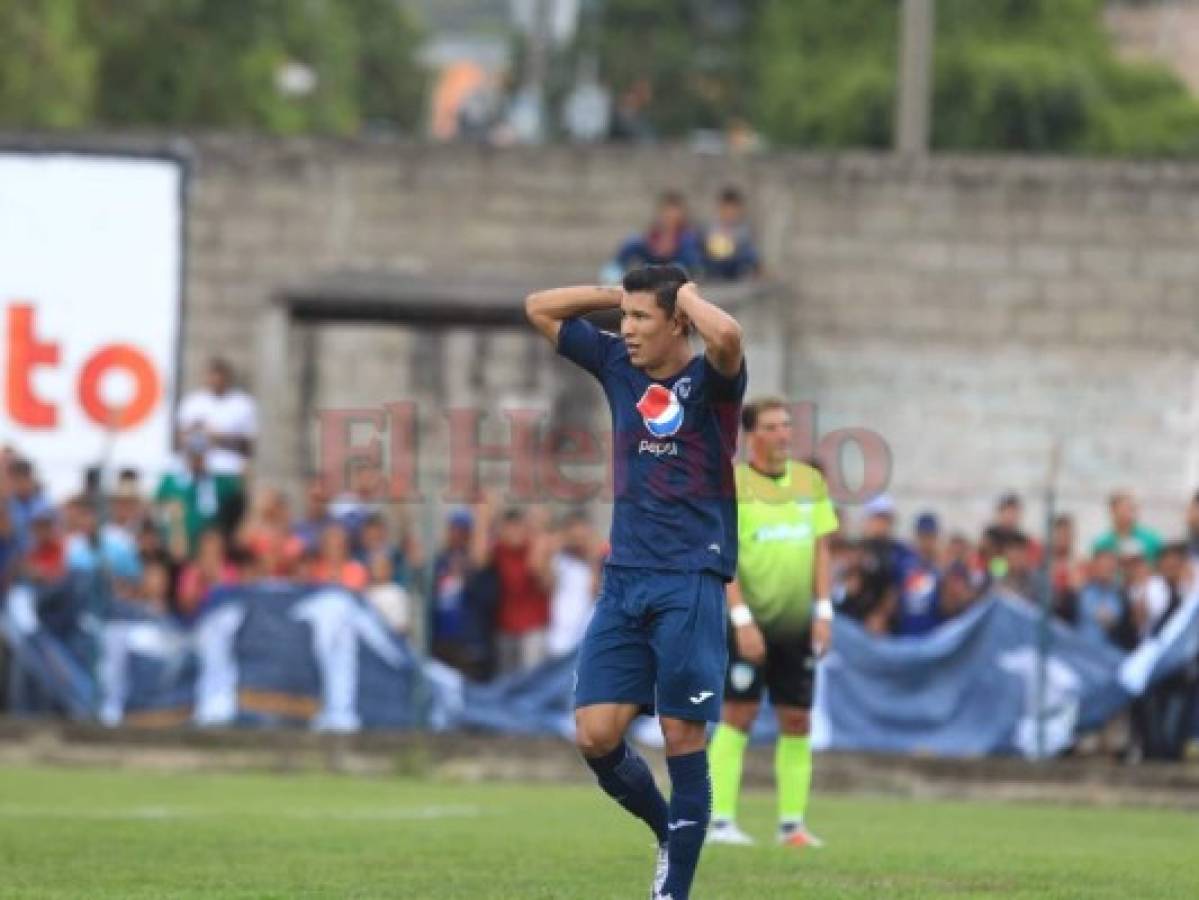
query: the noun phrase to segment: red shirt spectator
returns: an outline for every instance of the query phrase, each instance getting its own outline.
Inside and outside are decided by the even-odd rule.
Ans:
[[[199,537],[196,560],[187,564],[180,573],[176,589],[177,610],[181,615],[190,616],[197,612],[210,590],[220,585],[236,583],[239,579],[237,567],[226,558],[223,534],[216,528],[204,531]]]
[[[549,622],[549,597],[530,561],[530,547],[527,543],[515,545],[499,542],[493,550],[493,560],[499,580],[499,604],[497,622],[500,631],[509,634],[520,634],[546,628]]]

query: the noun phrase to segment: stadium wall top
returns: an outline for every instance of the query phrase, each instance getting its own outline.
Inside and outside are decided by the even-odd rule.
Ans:
[[[395,284],[530,286],[592,280],[621,237],[644,224],[656,192],[683,189],[701,217],[726,182],[745,191],[777,295],[786,301],[772,313],[789,344],[783,386],[795,400],[818,404],[821,429],[862,425],[883,434],[894,458],[893,491],[905,511],[928,505],[966,528],[979,523],[1000,490],[1040,491],[1054,442],[1062,443],[1061,501],[1082,519],[1084,538],[1099,526],[1106,492],[1125,485],[1141,493],[1150,522],[1174,534],[1184,499],[1199,480],[1199,163],[1015,157],[934,157],[916,161],[887,155],[775,153],[738,157],[699,154],[681,146],[497,148],[419,144],[392,140],[282,139],[229,135],[0,135],[0,152],[134,154],[180,158],[188,167],[187,262],[182,379],[194,384],[207,356],[219,350],[254,377],[263,333],[257,323],[282,294],[364,271]],[[315,407],[375,402],[422,390],[431,402],[500,402],[512,393],[537,394],[563,374],[531,334],[419,335],[412,329],[341,325],[291,337],[288,380],[308,382]],[[272,396],[263,399],[268,441],[299,430],[300,402]],[[302,442],[293,442],[270,474],[294,480],[307,465]],[[763,369],[761,344],[750,347],[751,371]]]

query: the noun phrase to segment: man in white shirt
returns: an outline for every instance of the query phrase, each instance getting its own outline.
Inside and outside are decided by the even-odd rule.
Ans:
[[[214,475],[227,475],[244,476],[248,460],[253,455],[255,439],[258,431],[258,419],[256,403],[246,392],[234,386],[233,369],[225,359],[215,358],[208,365],[205,387],[191,392],[182,399],[178,414],[178,444],[183,445],[185,436],[201,431],[210,443],[205,469]]]
[[[597,559],[595,534],[586,516],[580,512],[569,514],[560,525],[561,545],[551,558],[552,590],[550,601],[550,620],[547,635],[547,651],[551,657],[562,657],[574,651],[581,642],[591,618],[597,592],[596,573]]]

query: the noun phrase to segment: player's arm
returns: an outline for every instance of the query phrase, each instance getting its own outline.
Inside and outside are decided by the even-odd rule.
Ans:
[[[817,656],[823,656],[831,647],[832,633],[833,605],[831,600],[832,584],[832,565],[829,533],[817,538],[815,546],[815,563],[813,575],[813,587],[815,600],[813,605],[812,636],[813,648]]]
[[[529,295],[525,302],[526,314],[531,324],[553,344],[557,347],[559,331],[563,322],[592,312],[619,308],[623,297],[623,290],[619,287],[591,286],[572,286],[540,291]]]
[[[717,371],[728,378],[734,378],[740,373],[743,356],[743,335],[741,327],[735,318],[700,296],[695,282],[688,282],[678,290],[675,308],[684,314],[694,326],[705,346],[706,356]]]
[[[734,638],[738,656],[758,666],[765,660],[766,650],[764,637],[744,599],[738,582],[734,580],[727,585],[726,596],[730,622],[734,630]]]

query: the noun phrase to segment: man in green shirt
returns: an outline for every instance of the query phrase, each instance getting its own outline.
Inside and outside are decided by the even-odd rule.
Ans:
[[[747,439],[749,462],[737,467],[738,523],[738,575],[727,591],[730,625],[730,663],[726,679],[722,720],[709,747],[713,787],[713,814],[709,842],[742,845],[754,843],[736,824],[736,807],[747,735],[758,713],[763,691],[767,690],[778,717],[780,736],[776,747],[775,766],[779,806],[779,843],[797,847],[823,845],[803,824],[811,777],[810,716],[817,659],[828,650],[831,638],[831,573],[828,536],[837,529],[837,517],[822,476],[817,468],[789,459],[793,429],[787,404],[773,397],[746,404],[741,419]]]
[[[167,520],[168,542],[172,555],[178,559],[194,556],[201,531],[216,525],[228,533],[235,524],[241,489],[240,477],[233,475],[214,474],[208,471],[206,461],[209,444],[204,434],[195,433],[185,437],[183,449],[185,464],[181,470],[164,475],[155,493],[155,502]]]
[[[1095,541],[1092,548],[1092,553],[1108,551],[1118,553],[1129,544],[1138,544],[1147,561],[1152,565],[1156,560],[1161,551],[1163,543],[1158,533],[1138,523],[1138,507],[1135,499],[1129,492],[1117,491],[1110,496],[1109,501],[1112,528]]]

